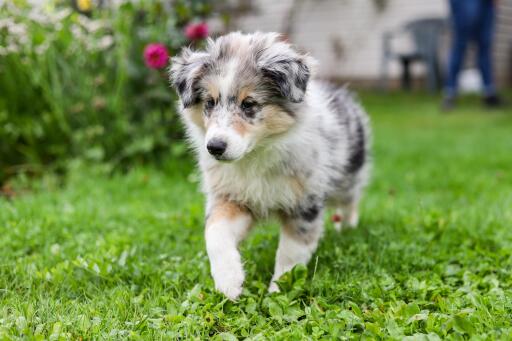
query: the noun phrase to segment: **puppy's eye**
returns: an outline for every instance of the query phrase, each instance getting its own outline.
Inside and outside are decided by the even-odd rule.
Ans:
[[[205,103],[205,109],[208,110],[212,110],[215,105],[215,100],[213,98],[209,98]]]
[[[245,99],[247,100],[242,101],[241,106],[242,110],[244,110],[244,111],[252,109],[256,104],[254,101],[249,100]]]
[[[240,106],[241,108],[248,117],[254,117],[257,105],[257,104],[258,103],[251,99],[244,99],[241,104]]]

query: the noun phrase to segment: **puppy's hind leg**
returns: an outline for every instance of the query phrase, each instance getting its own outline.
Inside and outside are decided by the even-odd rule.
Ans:
[[[336,231],[341,231],[343,226],[347,226],[351,228],[356,228],[359,222],[358,201],[354,200],[348,203],[339,206],[336,210],[335,216],[333,218],[334,226]]]
[[[347,211],[347,215],[348,217],[347,221],[347,225],[352,228],[356,228],[358,226],[359,222],[359,215],[358,204],[357,202],[353,202],[348,206]]]
[[[309,211],[307,215],[303,216],[282,216],[282,225],[279,244],[276,256],[275,270],[269,288],[269,292],[275,292],[280,291],[275,281],[280,278],[282,274],[290,270],[297,264],[307,264],[317,247],[318,243],[323,231],[323,221],[322,210],[316,208],[316,211]],[[314,218],[311,213],[314,213]]]
[[[343,209],[345,213],[346,220],[345,220],[348,227],[355,229],[359,223],[359,204],[358,200],[352,200],[352,201],[343,207]]]

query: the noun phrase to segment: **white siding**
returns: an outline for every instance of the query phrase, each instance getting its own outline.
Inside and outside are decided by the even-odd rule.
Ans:
[[[319,75],[325,77],[336,77],[364,79],[375,79],[379,73],[382,34],[389,29],[396,29],[406,22],[418,17],[437,16],[445,16],[447,12],[444,0],[389,0],[387,6],[383,11],[379,11],[372,0],[306,0],[292,1],[258,0],[256,5],[259,10],[258,14],[246,17],[239,21],[239,27],[245,31],[261,30],[266,31],[282,31],[285,26],[285,20],[291,5],[299,6],[296,15],[290,40],[320,60]],[[398,70],[396,66],[392,71],[395,75]]]

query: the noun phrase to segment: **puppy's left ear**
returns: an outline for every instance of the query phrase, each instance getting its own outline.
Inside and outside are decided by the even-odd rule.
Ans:
[[[263,59],[259,64],[261,70],[264,77],[278,90],[280,94],[291,102],[298,103],[303,100],[311,73],[310,67],[308,61],[308,57],[297,55],[289,56],[285,54],[276,54],[276,55]]]
[[[200,100],[200,94],[201,90],[198,85],[207,70],[209,54],[202,52],[195,52],[188,48],[184,48],[179,56],[171,58],[171,66],[169,72],[171,83],[178,93],[181,99],[183,106],[187,108],[198,103]]]

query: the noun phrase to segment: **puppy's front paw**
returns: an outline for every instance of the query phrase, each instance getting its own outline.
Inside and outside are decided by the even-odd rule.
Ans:
[[[222,293],[231,300],[235,300],[239,297],[242,292],[242,287],[244,280],[244,274],[242,270],[228,269],[223,270],[225,271],[218,271],[213,274],[215,285],[216,290]]]

